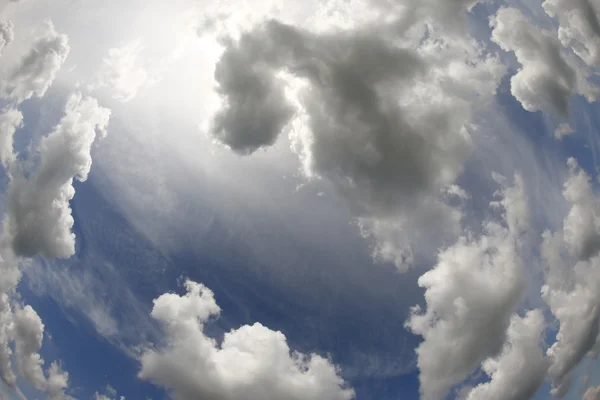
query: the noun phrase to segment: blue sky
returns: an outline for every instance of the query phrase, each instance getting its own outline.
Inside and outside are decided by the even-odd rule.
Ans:
[[[598,364],[600,305],[600,231],[598,111],[600,52],[600,3],[595,0],[459,0],[359,0],[158,1],[0,0],[0,153],[2,221],[0,251],[0,399],[117,399],[232,400],[550,399],[600,399]]]

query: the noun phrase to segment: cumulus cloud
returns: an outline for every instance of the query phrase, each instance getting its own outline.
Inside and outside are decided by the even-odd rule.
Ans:
[[[592,387],[587,390],[582,398],[582,400],[600,400],[600,386],[596,387]]]
[[[13,358],[19,374],[38,390],[48,394],[50,399],[71,399],[64,392],[68,385],[68,375],[55,362],[44,372],[44,362],[39,353],[43,340],[44,326],[38,314],[29,306],[22,307],[19,302],[11,300],[21,276],[19,257],[32,257],[38,254],[48,257],[70,257],[74,252],[74,236],[70,230],[73,224],[69,202],[74,197],[73,179],[85,180],[91,166],[91,147],[97,135],[105,136],[110,112],[100,107],[95,99],[72,95],[65,108],[65,115],[50,134],[39,141],[40,162],[37,171],[27,171],[26,167],[33,164],[17,161],[12,148],[12,136],[16,128],[21,125],[23,116],[17,109],[7,109],[0,117],[1,148],[0,159],[8,170],[9,182],[3,235],[0,239],[0,247],[2,275],[0,283],[0,376],[10,386],[16,386],[16,379],[11,363]]]
[[[563,137],[568,136],[574,133],[573,128],[567,123],[561,123],[555,130],[554,135],[557,140],[561,140]]]
[[[126,397],[122,396],[118,398],[110,397],[106,395],[100,394],[97,391],[94,396],[94,400],[125,400],[125,398]]]
[[[22,126],[23,122],[23,116],[21,112],[14,108],[8,108],[3,110],[0,116],[0,163],[6,168],[15,160],[15,156],[13,146],[13,138],[16,130]]]
[[[583,60],[590,66],[598,66],[600,63],[600,26],[598,2],[593,0],[545,0],[542,5],[547,14],[552,17],[557,18],[559,23],[558,37],[563,46],[570,48]]]
[[[537,26],[525,17],[517,8],[501,8],[491,22],[492,30],[492,40],[498,44],[503,50],[514,53],[521,66],[519,70],[511,79],[511,91],[514,97],[519,100],[525,109],[532,112],[539,111],[558,114],[564,117],[569,114],[569,99],[574,93],[584,96],[590,101],[595,101],[599,92],[598,87],[590,81],[588,73],[575,62],[563,49],[554,32],[547,31]]]
[[[44,326],[38,314],[29,306],[22,307],[17,304],[11,304],[9,296],[3,293],[0,297],[0,376],[5,383],[12,387],[16,387],[16,380],[11,361],[13,359],[20,375],[37,390],[47,394],[49,399],[58,400],[66,400],[73,399],[64,392],[68,385],[68,373],[64,372],[57,363],[53,363],[44,371],[44,362],[39,353],[43,340]],[[11,346],[11,342],[14,347],[14,354]]]
[[[457,218],[442,199],[445,189],[453,184],[472,148],[469,126],[471,111],[471,101],[476,98],[482,102],[494,93],[499,79],[504,70],[494,58],[483,56],[476,43],[433,37],[423,40],[418,48],[402,47],[390,36],[376,29],[368,28],[332,33],[317,34],[293,26],[270,20],[257,26],[237,40],[226,41],[226,50],[216,67],[215,76],[223,105],[214,115],[211,128],[213,137],[240,154],[249,154],[274,143],[283,132],[288,132],[293,149],[299,156],[303,174],[310,179],[327,179],[347,201],[355,216],[363,218],[362,225],[379,237],[375,225],[382,219],[397,218],[393,225],[398,230],[419,229],[439,215],[436,232],[444,231],[444,225],[452,225],[447,231],[454,232]],[[378,252],[388,257],[385,244]]]
[[[44,326],[40,318],[33,308],[21,304],[17,289],[21,276],[22,258],[41,254],[48,257],[68,257],[74,252],[74,245],[70,229],[73,223],[70,215],[69,202],[75,193],[72,184],[73,177],[85,181],[91,165],[90,149],[97,134],[104,136],[110,112],[98,106],[95,100],[75,95],[68,102],[65,116],[50,135],[39,142],[39,159],[18,160],[13,148],[13,135],[23,124],[23,115],[16,107],[29,98],[44,96],[69,52],[67,37],[56,32],[52,23],[48,22],[27,53],[0,82],[0,96],[13,104],[4,108],[0,115],[0,161],[5,168],[8,179],[8,192],[5,207],[4,231],[0,243],[0,376],[7,385],[17,390],[17,378],[13,369],[13,363],[20,376],[49,399],[62,400],[73,399],[64,393],[68,385],[68,374],[55,362],[45,369],[44,362],[39,353],[43,342]],[[13,39],[12,23],[0,23],[0,50]],[[31,167],[37,165],[37,169],[31,172]]]
[[[483,370],[492,379],[488,382],[478,385],[467,395],[467,400],[500,400],[504,399],[521,400],[527,400],[532,398],[545,379],[549,365],[549,361],[545,356],[541,346],[542,335],[545,329],[545,323],[543,313],[539,310],[528,311],[525,317],[513,316],[507,334],[507,341],[500,355],[483,362]]]
[[[12,309],[10,303],[8,294],[2,293],[0,295],[0,376],[4,382],[13,387],[16,383],[16,377],[13,371],[11,359],[12,351],[10,345],[12,338],[14,326]]]
[[[139,377],[167,388],[171,396],[177,400],[208,399],[232,400],[242,398],[252,400],[290,400],[294,399],[333,400],[351,399],[354,395],[353,390],[347,388],[336,368],[330,361],[315,354],[291,353],[284,334],[269,329],[258,323],[244,326],[226,333],[221,344],[204,334],[204,325],[210,318],[219,314],[220,310],[211,291],[202,285],[191,281],[186,281],[186,295],[164,294],[155,300],[151,316],[165,325],[165,345],[158,349],[148,349],[141,355],[141,369]]]
[[[567,216],[564,221],[563,234],[564,240],[570,253],[574,255],[580,260],[586,261],[600,252],[600,203],[595,196],[592,190],[589,176],[583,170],[578,170],[578,166],[574,159],[569,159],[572,174],[571,178],[566,182],[563,194],[565,198],[572,206]]]
[[[62,371],[57,363],[52,363],[45,375],[43,368],[44,361],[38,353],[42,346],[43,338],[44,326],[38,314],[29,305],[22,308],[18,308],[15,312],[14,324],[15,362],[20,374],[37,389],[48,394],[50,399],[68,399],[64,392],[68,385],[68,373]]]
[[[108,385],[105,389],[105,394],[101,394],[97,392],[94,395],[94,400],[125,400],[125,396],[117,396],[117,392],[112,386]]]
[[[106,87],[115,99],[122,102],[127,102],[131,100],[136,96],[138,91],[147,83],[149,76],[145,69],[139,64],[139,55],[143,48],[139,40],[137,40],[122,46],[110,49],[108,56],[104,59],[95,83],[89,87],[93,90],[100,89]]]
[[[514,187],[505,188],[502,192],[503,198],[492,206],[503,208],[503,223],[490,221],[484,224],[484,233],[479,237],[463,236],[455,244],[439,253],[437,265],[419,278],[418,284],[425,289],[426,309],[424,313],[419,306],[415,307],[406,325],[414,333],[422,336],[424,340],[417,349],[421,386],[421,395],[424,400],[440,400],[451,388],[460,383],[479,366],[481,362],[500,353],[505,343],[512,316],[520,301],[525,285],[523,273],[523,260],[519,252],[519,239],[528,227],[529,212],[527,198],[522,180],[517,175]]]
[[[593,348],[598,334],[598,325],[600,318],[600,259],[598,255],[600,248],[599,236],[600,228],[598,217],[600,209],[592,191],[590,178],[583,170],[579,169],[574,159],[570,159],[571,175],[565,184],[563,195],[572,207],[564,221],[563,229],[555,233],[545,232],[541,252],[546,268],[546,282],[542,289],[542,296],[560,324],[556,342],[548,349],[548,355],[553,359],[549,372],[554,384],[554,393],[558,395],[564,394],[568,390],[571,372]]]
[[[91,147],[97,136],[101,138],[105,135],[111,111],[99,106],[95,99],[77,94],[68,99],[65,109],[65,116],[48,136],[41,139],[39,144],[40,158],[39,168],[28,178],[23,174],[16,174],[10,183],[8,191],[7,214],[5,223],[6,234],[11,238],[14,251],[17,255],[30,257],[38,253],[49,258],[68,258],[75,252],[75,238],[71,230],[73,223],[69,201],[74,197],[73,178],[85,182],[91,167]]]
[[[48,22],[36,40],[27,54],[23,57],[15,68],[9,73],[7,77],[0,82],[0,95],[18,104],[32,97],[42,97],[50,86],[59,70],[64,62],[70,50],[67,35],[57,33],[52,23]]]
[[[0,21],[0,56],[4,47],[12,42],[14,38],[14,32],[13,25],[11,21]]]

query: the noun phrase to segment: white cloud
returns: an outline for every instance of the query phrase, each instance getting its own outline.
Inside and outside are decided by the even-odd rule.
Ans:
[[[16,377],[13,371],[11,361],[12,351],[10,344],[12,340],[14,326],[12,309],[10,304],[8,295],[1,293],[0,296],[0,378],[10,386],[14,386],[16,383]]]
[[[101,394],[97,392],[94,395],[94,400],[125,400],[125,396],[117,396],[117,392],[112,386],[108,385],[105,389],[105,394]]]
[[[43,361],[38,353],[41,348],[43,339],[44,326],[40,318],[37,314],[29,305],[23,308],[17,308],[14,318],[15,328],[15,362],[19,371],[27,381],[31,383],[37,390],[44,390],[46,380],[42,369]]]
[[[598,254],[600,250],[600,203],[596,198],[592,190],[589,176],[583,170],[578,170],[578,166],[574,159],[570,159],[571,175],[570,179],[566,182],[563,194],[565,198],[572,206],[572,207],[564,221],[563,234],[564,240],[569,252],[579,259],[585,261]]]
[[[13,358],[20,375],[37,390],[47,394],[50,400],[73,400],[63,392],[68,387],[68,374],[60,369],[57,363],[52,363],[45,373],[43,369],[44,361],[39,354],[43,340],[44,325],[36,312],[29,306],[22,307],[17,304],[10,304],[10,298],[5,294],[1,294],[0,333],[0,374],[3,381],[11,387],[16,387],[16,378],[11,363],[11,358]],[[14,346],[14,352],[10,349],[11,342]]]
[[[140,41],[136,40],[120,47],[110,49],[107,57],[103,59],[103,62],[95,82],[90,88],[94,90],[107,87],[113,97],[117,100],[123,102],[127,102],[133,99],[141,88],[147,83],[149,76],[145,69],[140,64],[139,57],[140,53],[143,49]]]
[[[574,94],[579,94],[586,97],[590,101],[595,101],[599,92],[599,88],[589,80],[587,72],[564,52],[561,44],[553,32],[542,29],[526,18],[517,8],[501,8],[491,22],[492,30],[492,40],[498,44],[503,50],[514,53],[521,66],[520,70],[511,78],[511,91],[514,97],[519,100],[525,109],[532,112],[539,111],[558,114],[563,117],[569,115],[569,99]]]
[[[600,21],[598,15],[598,2],[594,0],[544,0],[543,7],[549,16],[559,19],[558,37],[564,47],[570,48],[583,60],[590,66],[596,66],[600,65]]]
[[[48,22],[38,37],[27,54],[23,57],[17,65],[0,84],[0,94],[18,104],[32,97],[42,97],[45,93],[52,83],[58,71],[64,62],[70,50],[68,43],[68,39],[66,35],[57,33],[52,23]]]
[[[574,133],[573,128],[567,123],[561,123],[555,130],[554,135],[557,140],[561,140],[564,137],[570,135]]]
[[[12,146],[12,137],[16,128],[22,124],[22,115],[17,109],[7,109],[0,117],[0,159],[8,171],[9,185],[4,228],[4,234],[0,240],[0,246],[2,275],[0,281],[0,376],[10,386],[16,388],[16,379],[11,363],[12,355],[19,374],[36,389],[47,394],[49,399],[62,400],[72,398],[64,393],[68,385],[68,375],[55,362],[44,372],[44,362],[39,353],[43,340],[44,326],[38,314],[29,306],[22,306],[10,297],[18,297],[17,286],[21,276],[20,256],[32,257],[38,253],[48,257],[70,257],[74,251],[74,239],[70,229],[73,223],[70,213],[69,202],[75,193],[71,183],[74,177],[85,181],[91,165],[91,146],[97,134],[104,135],[110,113],[91,98],[82,99],[81,95],[74,95],[68,101],[63,119],[48,136],[41,139],[39,144],[40,156],[40,167],[33,173],[27,170],[32,160],[17,161]]]
[[[493,205],[502,207],[505,225],[491,221],[484,225],[484,234],[477,239],[469,235],[461,237],[454,245],[440,252],[436,267],[421,276],[418,282],[425,290],[426,312],[416,306],[406,325],[413,333],[423,336],[424,340],[417,349],[421,386],[421,395],[424,400],[440,400],[451,388],[460,383],[479,366],[481,362],[500,353],[506,339],[506,332],[511,322],[511,317],[519,304],[525,285],[523,273],[523,261],[519,251],[519,239],[528,227],[528,208],[522,180],[517,175],[514,187],[506,188],[502,191],[503,199]]]
[[[23,122],[23,116],[21,112],[14,108],[3,109],[0,115],[0,161],[5,168],[15,160],[15,156],[13,146],[13,138],[16,130],[22,126]]]
[[[545,356],[541,346],[542,333],[545,329],[545,323],[543,313],[539,310],[528,311],[525,317],[513,316],[507,334],[507,341],[500,355],[483,362],[483,369],[491,379],[489,382],[478,385],[467,395],[467,400],[501,400],[505,399],[518,400],[527,400],[532,398],[545,379],[549,365],[549,361]]]
[[[553,234],[545,231],[541,252],[546,268],[546,281],[541,294],[560,324],[556,342],[548,349],[548,355],[553,359],[549,374],[553,381],[553,392],[558,395],[564,395],[569,388],[572,371],[593,348],[598,334],[598,325],[600,317],[600,259],[598,255],[600,248],[598,240],[600,229],[598,217],[600,209],[591,189],[589,176],[577,167],[576,161],[570,158],[571,175],[565,184],[563,195],[571,205],[571,209],[565,219],[563,229]]]
[[[73,179],[85,181],[91,167],[91,147],[98,135],[101,139],[105,134],[111,111],[99,106],[95,99],[76,94],[69,99],[65,108],[65,116],[48,136],[41,139],[39,144],[40,156],[40,164],[38,170],[28,178],[21,174],[15,174],[9,186],[5,229],[12,242],[13,249],[17,255],[30,257],[38,253],[48,258],[68,258],[75,252],[75,238],[71,230],[73,223],[69,201],[74,197]]]
[[[141,356],[141,369],[139,377],[165,387],[173,398],[178,400],[211,399],[233,400],[242,398],[250,400],[340,400],[353,398],[354,392],[346,387],[336,368],[330,361],[315,354],[308,355],[296,352],[291,353],[285,337],[281,332],[272,331],[258,323],[244,326],[226,333],[221,344],[204,334],[204,325],[211,317],[219,314],[220,310],[211,291],[202,285],[191,281],[186,281],[186,295],[164,294],[155,300],[151,316],[165,325],[165,345],[157,349],[147,349]]]
[[[14,30],[13,25],[11,21],[0,21],[0,55],[1,55],[3,48],[12,42],[14,38]]]
[[[125,400],[125,397],[123,396],[118,397],[120,398],[108,397],[107,395],[99,394],[97,391],[94,396],[94,400]]]

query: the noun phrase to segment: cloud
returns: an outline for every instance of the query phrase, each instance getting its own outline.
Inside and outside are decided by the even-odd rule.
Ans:
[[[492,32],[492,40],[500,46],[505,51],[514,53],[521,67],[517,73],[511,78],[511,91],[514,97],[519,100],[525,109],[532,112],[540,111],[565,117],[569,115],[569,100],[572,95],[579,94],[586,97],[590,102],[595,100],[599,92],[598,87],[590,81],[587,72],[582,68],[564,52],[561,44],[553,32],[542,29],[526,18],[517,8],[501,8],[491,20]]]
[[[541,255],[546,267],[546,280],[541,294],[560,324],[556,342],[548,349],[548,355],[553,359],[549,374],[553,381],[553,390],[555,394],[562,395],[568,390],[571,372],[592,349],[596,341],[600,316],[600,258],[598,254],[600,247],[599,237],[600,227],[598,218],[600,209],[600,205],[593,194],[589,177],[583,170],[579,169],[574,159],[570,159],[571,174],[564,187],[564,197],[571,204],[571,208],[564,221],[563,229],[554,233],[548,231],[543,234],[544,241],[541,250]]]
[[[0,376],[5,383],[11,387],[15,388],[17,384],[11,361],[13,359],[20,375],[37,390],[48,394],[50,400],[68,400],[72,398],[63,392],[68,386],[68,373],[62,371],[58,364],[52,363],[45,373],[43,369],[44,361],[38,353],[42,346],[44,326],[38,314],[29,306],[22,307],[17,304],[11,304],[9,296],[3,293],[0,297],[0,352]],[[14,346],[14,353],[11,348],[11,342]]]
[[[542,5],[548,15],[557,19],[559,23],[558,37],[563,46],[569,48],[590,66],[598,66],[600,63],[600,21],[598,15],[598,3],[592,0],[545,0]]]
[[[572,206],[572,207],[564,221],[563,234],[564,240],[569,252],[575,256],[580,260],[586,261],[600,252],[600,203],[595,196],[592,190],[589,176],[582,170],[578,170],[578,166],[574,159],[570,159],[569,163],[571,167],[571,178],[566,182],[563,194],[565,198]]]
[[[20,3],[25,1],[27,0],[0,0],[0,12],[4,10],[4,8],[10,4],[11,3]]]
[[[0,95],[18,104],[32,97],[42,97],[45,93],[52,83],[58,71],[64,62],[70,50],[68,43],[68,39],[66,35],[57,33],[51,21],[47,22],[45,27],[36,40],[29,51],[20,61],[16,68],[9,72],[7,77],[0,82]]]
[[[104,136],[110,112],[98,106],[96,100],[75,95],[67,103],[65,116],[48,137],[42,138],[38,144],[39,160],[35,158],[38,154],[26,160],[17,159],[13,146],[13,135],[23,124],[23,115],[16,107],[27,99],[44,96],[69,52],[68,37],[56,32],[52,23],[48,21],[27,53],[0,83],[0,96],[13,103],[3,109],[0,115],[0,162],[4,165],[8,181],[8,192],[5,208],[4,231],[0,241],[0,323],[0,374],[3,381],[18,393],[17,378],[13,370],[13,362],[19,375],[37,390],[46,394],[48,399],[62,400],[73,399],[64,393],[68,386],[68,374],[55,362],[46,369],[39,352],[43,343],[44,325],[33,308],[21,304],[17,287],[21,277],[21,270],[28,261],[20,257],[32,257],[39,254],[49,257],[69,257],[75,250],[70,229],[73,223],[70,215],[69,202],[74,194],[72,179],[86,180],[91,164],[91,146],[97,134]],[[13,28],[11,23],[0,23],[0,50],[13,40]],[[34,171],[30,170],[38,161],[40,166]]]
[[[469,235],[461,237],[455,244],[440,252],[437,265],[419,278],[418,284],[425,289],[426,309],[424,313],[418,305],[405,325],[414,333],[423,336],[424,340],[417,349],[421,386],[421,395],[424,400],[438,400],[444,397],[451,388],[460,383],[479,366],[481,362],[500,353],[505,343],[512,316],[520,301],[525,288],[523,260],[519,252],[519,240],[528,227],[528,202],[522,180],[517,175],[514,187],[507,187],[501,193],[503,198],[492,205],[503,209],[503,221],[506,225],[496,222],[488,222],[483,226],[484,232],[478,239]]]
[[[258,323],[244,326],[226,333],[221,344],[204,334],[204,325],[211,317],[219,314],[220,310],[211,291],[202,285],[191,281],[186,281],[186,295],[164,294],[155,300],[151,316],[165,325],[165,345],[157,349],[147,349],[140,358],[141,364],[140,378],[167,388],[171,396],[176,400],[207,399],[232,400],[242,398],[250,400],[351,399],[354,395],[353,390],[347,388],[336,368],[330,361],[315,354],[308,355],[297,352],[291,353],[285,337],[282,333],[271,330]]]
[[[111,111],[99,106],[95,99],[77,94],[68,99],[65,109],[65,116],[48,136],[41,139],[39,144],[40,158],[39,168],[27,179],[24,174],[15,174],[9,185],[5,231],[12,240],[12,246],[16,255],[30,257],[38,253],[49,258],[67,258],[75,253],[75,239],[71,229],[74,223],[69,204],[74,195],[73,180],[85,181],[91,167],[91,147],[98,135],[101,139],[105,134]]]
[[[96,78],[96,82],[89,87],[93,90],[95,90],[107,87],[113,97],[117,100],[123,102],[127,102],[131,100],[136,96],[138,91],[147,83],[149,76],[145,69],[139,65],[139,55],[142,50],[141,42],[137,40],[118,47],[110,49],[107,57],[103,59],[102,65]]]
[[[475,42],[432,37],[422,41],[418,48],[403,48],[384,31],[368,28],[333,33],[317,34],[289,25],[271,20],[257,26],[237,40],[226,41],[226,49],[214,72],[223,106],[213,116],[211,132],[215,139],[241,154],[248,154],[273,144],[283,132],[288,132],[292,147],[299,157],[303,174],[309,179],[326,179],[342,194],[356,217],[365,219],[360,222],[376,236],[383,230],[373,227],[383,220],[400,231],[418,230],[437,217],[436,232],[455,232],[457,215],[442,199],[444,190],[453,185],[472,149],[469,127],[471,112],[470,101],[476,98],[482,103],[493,94],[504,69],[494,58],[483,55]],[[389,257],[383,245],[379,253]]]
[[[495,358],[491,358],[483,362],[483,369],[491,379],[489,382],[478,385],[467,395],[467,400],[499,400],[503,399],[522,400],[527,400],[532,398],[545,379],[549,365],[549,361],[545,356],[540,345],[545,326],[543,313],[539,310],[528,311],[525,317],[513,316],[507,334],[507,340],[500,355]]]
[[[14,30],[13,25],[11,21],[0,21],[0,55],[1,55],[3,48],[12,42],[14,38]]]
[[[14,326],[12,309],[10,304],[8,295],[3,292],[0,296],[0,376],[5,383],[12,387],[16,384],[16,377],[13,371],[11,362],[12,350],[10,346],[12,339]]]
[[[582,400],[600,400],[600,386],[596,387],[591,387],[587,390],[582,398]]]
[[[44,326],[38,314],[29,306],[16,308],[14,319],[14,331],[15,354],[16,365],[21,375],[38,390],[49,394],[49,399],[66,399],[71,398],[63,394],[68,385],[68,373],[62,371],[57,363],[52,363],[47,372],[47,377],[42,368],[44,361],[38,353],[42,346]]]
[[[567,123],[561,123],[555,130],[554,135],[557,140],[561,140],[564,137],[570,135],[574,133],[573,128]]]
[[[69,202],[74,197],[73,178],[85,180],[91,166],[91,146],[97,135],[104,136],[110,112],[98,106],[97,100],[74,94],[67,103],[64,117],[49,135],[39,141],[40,162],[37,171],[28,171],[32,160],[17,160],[12,147],[12,137],[16,128],[21,126],[23,117],[17,109],[7,109],[0,117],[0,159],[7,170],[9,180],[4,228],[4,234],[0,240],[2,276],[0,283],[0,374],[5,383],[16,388],[16,379],[11,363],[12,357],[20,375],[36,389],[47,394],[49,399],[63,400],[72,398],[64,393],[68,385],[68,374],[62,370],[58,364],[52,363],[45,373],[44,362],[39,353],[43,340],[44,326],[38,314],[29,306],[21,306],[19,301],[13,301],[11,297],[18,297],[17,286],[21,276],[21,257],[32,257],[38,254],[48,257],[70,257],[74,252],[74,237],[70,230],[73,224]]]
[[[15,161],[15,156],[13,146],[13,138],[15,133],[18,128],[22,127],[23,123],[23,116],[21,112],[14,108],[9,108],[2,110],[2,114],[0,114],[0,161],[5,168],[6,168]]]
[[[117,397],[117,392],[112,386],[108,385],[105,389],[105,394],[101,394],[97,392],[94,395],[94,400],[125,400],[124,396]]]

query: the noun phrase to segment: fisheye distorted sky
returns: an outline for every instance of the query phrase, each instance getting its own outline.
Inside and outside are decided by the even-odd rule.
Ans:
[[[600,399],[600,34],[600,0],[0,0],[0,399],[185,400],[456,400]]]

